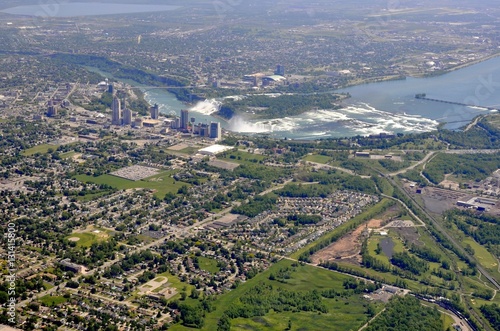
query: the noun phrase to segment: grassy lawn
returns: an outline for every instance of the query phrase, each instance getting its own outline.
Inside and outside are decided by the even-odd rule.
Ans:
[[[137,188],[142,188],[155,190],[155,196],[162,198],[169,192],[176,193],[181,186],[190,186],[190,184],[177,181],[170,177],[172,173],[170,172],[166,172],[138,181],[133,181],[107,174],[96,177],[84,175],[78,175],[74,178],[82,182],[91,182],[97,184],[107,184],[121,190]]]
[[[467,238],[462,241],[464,245],[469,244],[474,251],[474,256],[478,261],[481,265],[490,271],[496,273],[496,277],[499,282],[498,275],[498,260],[489,252],[488,252],[486,248],[479,244],[471,238]]]
[[[167,278],[168,280],[169,287],[175,288],[177,290],[177,294],[170,299],[169,298],[169,302],[171,300],[179,299],[180,295],[180,292],[185,288],[186,288],[186,292],[189,297],[191,291],[196,288],[194,286],[187,283],[182,282],[179,278],[167,272],[163,272],[165,273],[157,274],[158,278]],[[161,287],[157,289],[156,290],[160,291]],[[155,292],[155,290],[152,291]]]
[[[77,195],[76,198],[78,201],[83,202],[89,202],[95,200],[99,198],[110,194],[112,192],[108,191],[104,191],[100,192],[91,194],[87,194],[83,196],[81,196]]]
[[[395,283],[400,277],[393,274],[389,272],[385,273],[379,272],[375,270],[362,267],[362,266],[355,265],[345,262],[338,262],[338,265],[355,271],[364,273],[370,277],[381,278],[387,283]],[[409,289],[413,291],[420,291],[426,287],[417,281],[412,280],[408,279],[403,279],[407,284]]]
[[[49,283],[44,281],[43,284],[44,288],[47,290],[48,290],[54,287],[55,286]]]
[[[225,156],[223,158],[221,155],[220,159],[241,164],[258,164],[258,163],[266,158],[264,155],[257,154],[253,154],[243,151],[238,151],[234,152],[221,154]]]
[[[500,128],[500,115],[498,114],[489,114],[487,118],[487,122],[488,122],[493,126],[497,128]]]
[[[392,265],[389,258],[385,255],[383,251],[378,254],[375,252],[377,245],[384,237],[377,234],[372,234],[369,239],[368,244],[368,250],[370,255],[385,264]],[[445,282],[443,279],[432,274],[432,270],[436,269],[437,270],[441,269],[441,263],[428,262],[429,270],[417,277],[422,278],[426,278],[431,281],[430,286],[444,286]],[[405,251],[409,253],[411,256],[418,257],[405,248],[404,243],[404,238],[400,238],[398,234],[389,230],[388,234],[394,244],[393,249],[393,253],[400,253]],[[425,247],[430,248],[434,251],[439,253],[444,256],[436,246],[435,242],[425,234],[419,236],[419,240],[425,242]],[[382,277],[386,277],[386,273],[378,273]]]
[[[198,258],[200,269],[204,270],[213,274],[219,273],[220,269],[217,265],[217,261],[213,259],[201,256],[198,257]]]
[[[445,331],[454,324],[454,321],[452,317],[446,314],[441,314],[441,319],[443,323],[443,331]]]
[[[31,156],[37,153],[39,153],[43,154],[47,153],[49,149],[51,149],[56,150],[58,146],[56,145],[45,144],[41,144],[28,149],[22,152],[23,155],[26,156]]]
[[[332,160],[332,158],[328,156],[322,155],[312,154],[314,155],[308,155],[302,159],[306,160],[304,161],[308,161],[317,163],[326,164],[330,161]]]
[[[382,262],[387,264],[391,264],[387,255],[385,255],[383,251],[378,254],[375,252],[377,245],[381,240],[387,236],[382,236],[378,234],[374,234],[369,237],[368,246],[369,254],[377,259]],[[393,249],[393,253],[400,253],[406,251],[403,242],[399,239],[397,235],[389,230],[388,236],[392,239],[393,245],[394,243]]]
[[[109,238],[110,234],[113,232],[105,229],[98,228],[91,226],[85,232],[79,233],[73,233],[65,238],[68,239],[73,237],[80,238],[76,243],[80,247],[90,247],[94,243],[98,242],[103,241]],[[92,232],[94,231],[100,231],[98,232]]]
[[[39,300],[43,305],[51,307],[56,306],[60,304],[64,303],[68,301],[69,300],[61,296],[53,296],[47,295],[45,296],[40,298]]]
[[[185,148],[181,150],[177,151],[178,152],[191,155],[197,153],[200,148],[201,147],[196,148],[198,147],[188,147],[186,148]]]
[[[334,299],[322,299],[329,312],[323,315],[316,312],[277,312],[271,311],[264,316],[251,318],[239,318],[231,320],[231,330],[285,330],[290,319],[292,326],[292,330],[336,330],[341,331],[356,330],[368,320],[368,316],[365,314],[367,301],[360,294],[346,297],[338,297]],[[292,267],[292,261],[282,260],[264,272],[241,284],[238,288],[220,296],[215,303],[216,309],[212,312],[207,314],[203,330],[217,330],[217,322],[227,308],[236,303],[239,297],[243,296],[251,288],[261,282],[269,284],[275,287],[297,292],[329,289],[344,290],[343,283],[347,276],[307,265],[299,265]],[[291,278],[284,281],[269,280],[269,274],[278,272],[282,268],[291,268]],[[188,328],[178,325],[174,325],[168,330],[187,330]],[[381,309],[381,305],[376,305],[377,312]]]
[[[94,243],[104,240],[104,238],[103,237],[99,237],[98,234],[90,233],[85,232],[87,233],[74,233],[67,237],[67,239],[74,237],[81,238],[75,243],[80,247],[89,247]]]
[[[478,290],[491,289],[491,287],[487,287],[487,286],[483,284],[483,281],[488,282],[486,283],[490,284],[484,277],[482,282],[477,276],[475,277],[463,277],[463,283],[466,290],[471,292],[468,294],[470,294],[477,291]],[[479,298],[475,298],[475,300],[481,299]]]
[[[61,152],[60,157],[64,159],[73,157],[76,153],[77,152],[71,151],[70,152],[62,153]]]

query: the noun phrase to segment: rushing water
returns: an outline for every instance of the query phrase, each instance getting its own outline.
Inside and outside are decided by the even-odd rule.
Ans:
[[[17,15],[43,17],[67,17],[88,16],[137,13],[151,12],[168,11],[180,8],[179,6],[163,5],[122,4],[100,3],[91,2],[93,3],[60,3],[57,1],[42,1],[37,5],[33,5],[19,6],[5,9],[0,12],[10,14]]]
[[[297,116],[268,120],[250,121],[238,116],[226,123],[209,115],[216,111],[220,101],[206,100],[191,108],[191,116],[196,118],[197,122],[221,121],[224,128],[234,131],[251,134],[266,133],[275,138],[310,139],[376,134],[382,132],[395,133],[426,132],[435,129],[439,123],[447,123],[446,128],[456,129],[464,125],[477,115],[490,113],[491,111],[471,106],[461,106],[437,102],[415,99],[416,93],[426,93],[427,97],[479,106],[500,107],[500,56],[490,60],[439,76],[424,78],[408,78],[404,80],[366,84],[343,89],[338,92],[349,92],[353,98],[344,101],[345,106],[338,110],[320,110],[307,112]],[[168,91],[160,89],[146,90],[145,94],[147,102],[159,104],[161,113],[178,113],[187,106],[180,102]],[[135,87],[140,85],[130,81]]]

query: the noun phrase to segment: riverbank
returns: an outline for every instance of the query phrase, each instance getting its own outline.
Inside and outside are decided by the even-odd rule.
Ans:
[[[455,71],[487,61],[493,59],[497,57],[500,57],[500,52],[493,54],[486,57],[469,62],[464,63],[444,70],[435,73],[431,73],[422,75],[413,76],[411,77],[419,78],[423,78],[434,77],[447,74],[452,72]]]
[[[348,89],[317,92],[318,98],[323,94],[344,92],[350,94],[349,102],[346,95],[339,95],[338,100],[327,105],[316,105],[304,101],[304,94],[297,93],[289,96],[285,93],[275,95],[287,97],[283,100],[274,98],[272,104],[260,104],[259,95],[269,97],[268,93],[260,91],[248,104],[238,105],[248,110],[230,120],[213,112],[210,106],[214,103],[211,98],[192,105],[180,101],[168,90],[154,89],[147,90],[145,99],[151,104],[158,103],[161,113],[179,116],[181,109],[189,109],[192,116],[200,123],[221,122],[223,129],[244,134],[266,133],[272,138],[304,139],[311,140],[346,137],[375,135],[381,133],[408,133],[429,132],[437,129],[440,123],[447,123],[445,129],[457,129],[477,116],[489,113],[480,109],[441,103],[430,103],[424,100],[415,99],[415,93],[427,93],[431,98],[463,102],[465,96],[473,96],[478,85],[477,78],[492,75],[493,81],[500,81],[500,60],[491,55],[488,62],[470,65],[466,68],[438,76],[423,78],[396,76],[379,77],[363,80],[356,80],[354,85]],[[500,105],[500,95],[492,94],[484,105]],[[296,103],[309,106],[294,114],[290,114],[288,108]],[[255,105],[256,100],[261,106],[271,107],[276,114],[261,116],[265,113]],[[254,94],[245,90],[235,91],[235,95]],[[332,110],[334,104],[339,106],[336,110]],[[139,88],[144,85],[133,83]],[[286,111],[280,111],[284,106]],[[487,57],[481,60],[486,61]]]

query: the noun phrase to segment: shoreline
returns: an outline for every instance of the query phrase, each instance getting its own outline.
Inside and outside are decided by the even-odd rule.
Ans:
[[[436,77],[450,73],[471,66],[493,59],[500,56],[500,50],[498,53],[492,54],[480,59],[465,63],[436,72],[432,73],[427,73],[415,75],[406,75],[408,76],[400,75],[382,76],[378,77],[361,79],[356,82],[346,84],[346,85],[336,89],[337,90],[341,90],[367,84],[391,81],[406,80],[408,77],[413,78],[427,78]]]
[[[495,58],[500,57],[500,52],[489,55],[476,60],[461,64],[432,74],[413,76],[388,76],[358,80],[353,84],[348,85],[348,87],[352,87],[360,85],[398,80],[404,80],[409,77],[416,78],[429,78],[441,76],[451,72],[469,67]],[[229,124],[231,120],[213,113],[209,115],[223,123]],[[316,139],[307,137],[309,138],[295,138],[292,140],[313,141],[320,139],[334,139],[333,137],[317,138]],[[339,107],[346,107],[347,103],[346,104],[347,96],[338,101],[340,101]],[[189,103],[176,99],[186,106],[187,110],[197,103]],[[225,128],[226,131],[238,135],[248,135],[246,134],[235,131]],[[264,119],[258,119],[261,120],[273,120],[274,118]],[[337,89],[330,92],[335,93],[334,91],[340,91]],[[247,118],[247,122],[253,120]],[[436,130],[430,130],[426,132],[432,132]],[[473,122],[472,118],[468,123]],[[272,139],[281,139],[275,137]],[[347,87],[343,88],[341,89],[346,89]],[[172,96],[176,96],[173,93]],[[445,124],[446,122],[440,123]]]

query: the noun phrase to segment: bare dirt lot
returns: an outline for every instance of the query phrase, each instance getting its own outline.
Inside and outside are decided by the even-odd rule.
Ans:
[[[370,230],[382,227],[383,220],[379,219],[372,219],[357,228],[353,231],[327,247],[319,251],[311,257],[314,264],[318,264],[322,261],[328,261],[336,259],[350,259],[348,261],[360,263],[361,259],[359,255],[362,243],[361,236],[367,225]]]
[[[440,214],[447,210],[456,207],[457,200],[469,200],[468,195],[464,193],[453,191],[437,188],[427,187],[422,190],[422,194],[421,197],[424,201],[426,209],[431,212]]]

